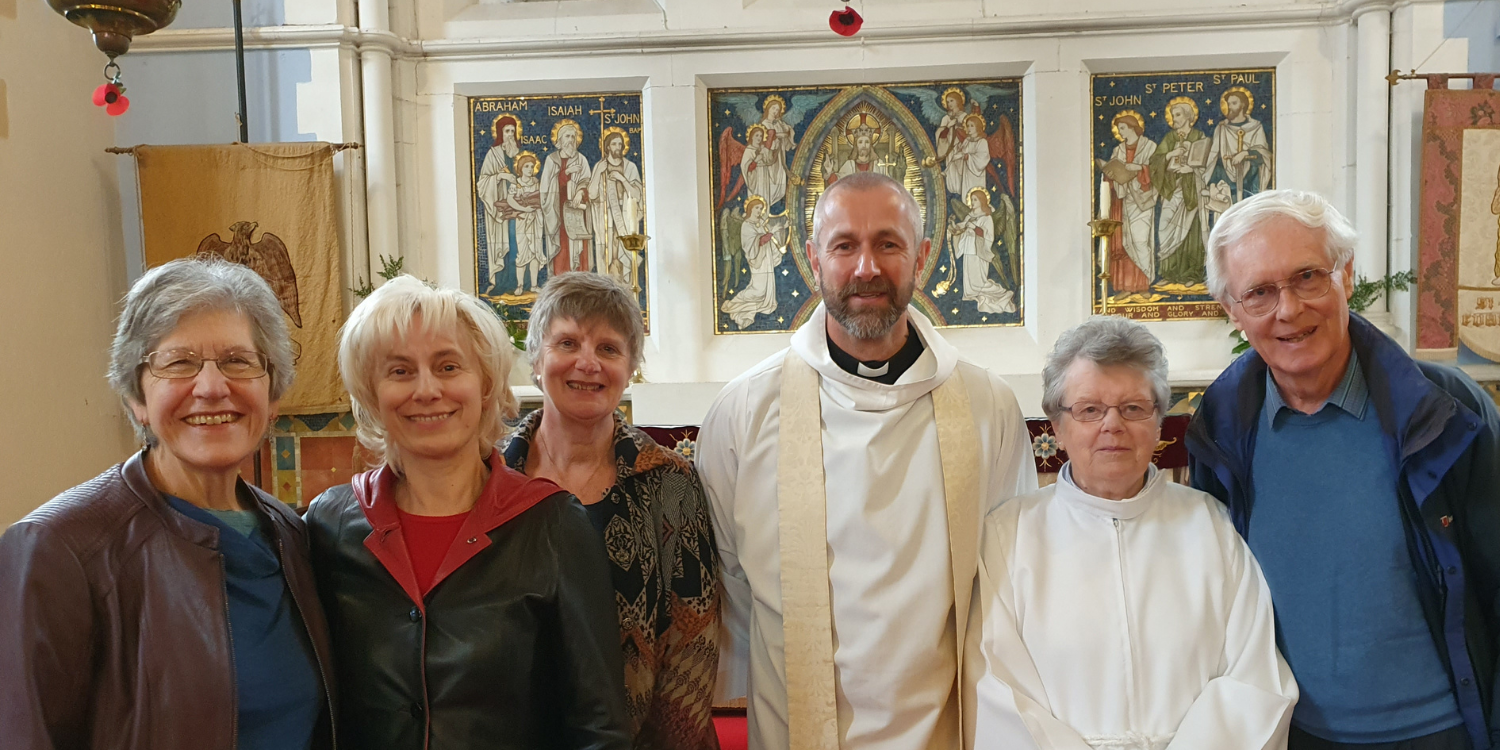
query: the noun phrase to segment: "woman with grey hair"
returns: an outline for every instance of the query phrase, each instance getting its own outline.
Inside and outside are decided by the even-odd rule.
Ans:
[[[1054,485],[1000,505],[985,521],[980,564],[980,595],[973,603],[970,632],[982,633],[967,655],[966,704],[975,708],[965,721],[971,747],[1001,750],[1163,750],[1266,750],[1286,747],[1290,716],[1298,695],[1291,672],[1277,650],[1271,599],[1258,565],[1220,504],[1211,496],[1171,482],[1151,464],[1168,398],[1167,366],[1161,345],[1141,324],[1115,317],[1096,317],[1061,335],[1045,366],[1043,405],[1069,458]]]
[[[435,288],[405,275],[383,284],[355,308],[342,330],[338,362],[353,405],[359,440],[377,466],[318,496],[307,513],[313,556],[335,643],[342,693],[340,710],[347,747],[389,750],[444,748],[623,750],[629,747],[620,660],[606,557],[577,499],[549,480],[529,478],[505,465],[495,446],[518,405],[508,383],[514,349],[500,319],[483,301],[461,291]]]
[[[303,523],[286,505],[238,478],[240,467],[255,455],[293,378],[291,345],[277,298],[265,281],[247,268],[217,258],[171,261],[145,273],[127,294],[113,345],[109,377],[145,447],[123,463],[53,499],[14,525],[0,539],[0,653],[0,720],[7,745],[29,748],[118,748],[164,750],[212,747],[271,750],[331,746],[333,729],[329,633],[314,585]]]
[[[719,606],[716,549],[704,491],[691,462],[625,422],[617,409],[624,389],[641,360],[644,336],[641,312],[632,293],[618,281],[598,273],[570,272],[550,277],[533,306],[527,343],[534,380],[543,392],[543,406],[523,420],[504,448],[506,464],[530,476],[551,479],[581,499],[597,533],[599,548],[608,552],[618,608],[619,643],[625,657],[624,676],[636,749],[695,750],[718,747],[710,709],[718,663]]]

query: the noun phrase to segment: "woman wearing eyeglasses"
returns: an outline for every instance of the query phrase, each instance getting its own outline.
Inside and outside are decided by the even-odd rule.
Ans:
[[[291,345],[277,298],[265,281],[248,268],[217,259],[169,262],[146,273],[127,295],[113,344],[109,378],[145,447],[133,457],[41,506],[0,536],[0,665],[0,721],[7,747],[169,750],[196,748],[280,749],[330,746],[333,737],[329,636],[311,572],[303,523],[287,506],[239,479],[239,467],[255,453],[293,377]]]
[[[966,732],[972,748],[1015,750],[1151,750],[1174,749],[1257,750],[1284,748],[1298,687],[1277,649],[1271,599],[1259,568],[1222,506],[1209,495],[1172,483],[1151,464],[1169,394],[1166,360],[1160,343],[1141,325],[1119,317],[1097,317],[1061,335],[1045,366],[1043,405],[1069,458],[1053,485],[1001,505],[986,519],[981,550],[979,597],[974,600],[970,631],[982,633],[966,655]]]

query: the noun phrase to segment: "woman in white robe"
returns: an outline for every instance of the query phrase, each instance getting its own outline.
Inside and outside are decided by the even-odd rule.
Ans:
[[[756,315],[774,313],[779,305],[776,295],[775,270],[781,262],[784,250],[784,227],[768,218],[765,199],[753,195],[746,203],[747,216],[741,227],[742,250],[750,270],[750,283],[732,298],[722,303],[721,308],[741,330],[754,323]]]
[[[989,277],[994,257],[995,234],[992,213],[986,190],[982,187],[973,189],[966,199],[972,211],[951,229],[953,254],[960,259],[962,299],[975,302],[980,313],[995,314],[1015,312],[1014,293]]]
[[[1062,335],[1045,365],[1043,405],[1069,458],[1054,485],[1002,504],[986,518],[980,560],[980,595],[972,607],[966,656],[965,725],[968,747],[989,750],[1284,750],[1298,692],[1290,670],[1276,648],[1272,602],[1261,571],[1221,505],[1210,495],[1173,483],[1151,465],[1169,392],[1162,346],[1142,325],[1119,317],[1096,317]]]

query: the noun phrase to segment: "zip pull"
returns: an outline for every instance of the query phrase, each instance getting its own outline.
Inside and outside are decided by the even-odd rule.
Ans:
[[[1120,519],[1116,518],[1117,519],[1112,519],[1114,527],[1118,530],[1120,529],[1121,525]]]

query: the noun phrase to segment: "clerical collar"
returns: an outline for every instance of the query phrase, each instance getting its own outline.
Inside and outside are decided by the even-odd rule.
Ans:
[[[908,320],[908,338],[900,351],[886,361],[861,361],[838,347],[830,337],[828,344],[830,356],[839,367],[849,373],[883,384],[892,385],[919,359],[925,348],[914,325]]]

